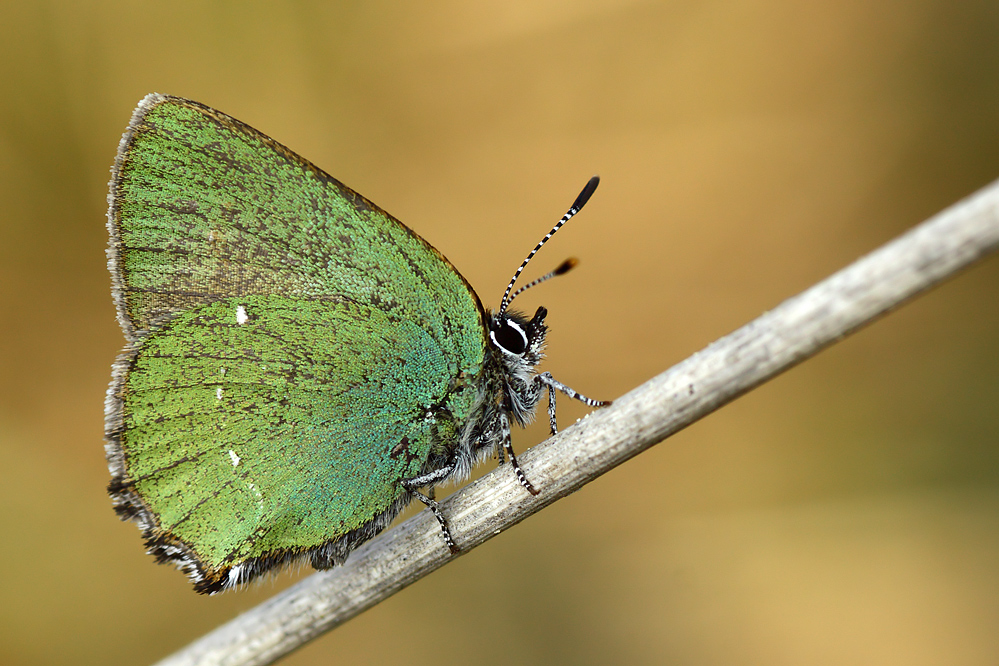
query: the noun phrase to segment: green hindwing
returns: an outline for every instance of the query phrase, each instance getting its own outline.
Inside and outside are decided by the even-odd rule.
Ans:
[[[423,329],[407,320],[398,320],[370,307],[347,302],[294,300],[279,296],[252,296],[221,301],[181,313],[142,343],[118,389],[123,418],[118,438],[124,470],[117,485],[130,487],[141,506],[125,505],[155,516],[150,545],[159,553],[183,552],[203,585],[226,584],[233,567],[256,557],[276,564],[315,548],[343,540],[329,565],[341,560],[372,522],[384,527],[398,509],[403,493],[398,481],[418,475],[434,446],[440,447],[441,434],[454,433],[453,418],[442,405],[453,383],[438,346]]]
[[[318,568],[340,563],[351,549],[383,529],[409,499],[399,482],[426,472],[429,459],[446,455],[475,409],[485,350],[483,310],[470,286],[436,250],[396,220],[286,148],[228,116],[187,100],[151,94],[140,104],[121,143],[111,182],[109,260],[119,318],[129,343],[116,364],[106,406],[110,491],[120,516],[138,521],[152,553],[183,568],[201,592],[215,592],[293,559],[307,555]]]

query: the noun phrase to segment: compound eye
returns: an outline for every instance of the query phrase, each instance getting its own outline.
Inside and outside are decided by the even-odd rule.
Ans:
[[[490,333],[493,343],[505,351],[513,355],[520,356],[524,354],[527,349],[528,341],[526,333],[520,325],[515,322],[508,319],[501,319]]]

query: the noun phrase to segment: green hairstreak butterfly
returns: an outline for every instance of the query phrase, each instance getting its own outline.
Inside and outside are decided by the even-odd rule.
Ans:
[[[491,454],[507,458],[525,490],[537,493],[517,463],[510,444],[511,423],[526,424],[547,390],[551,430],[555,433],[555,391],[560,391],[593,407],[605,404],[585,397],[537,370],[546,337],[545,308],[528,317],[507,309],[520,292],[572,267],[573,260],[514,292],[513,288],[524,267],[552,234],[584,205],[599,182],[592,178],[571,208],[519,266],[495,313],[485,309],[468,283],[436,249],[384,211],[277,142],[225,114],[189,100],[152,93],[140,102],[120,143],[110,181],[108,257],[118,318],[128,343],[114,365],[106,402],[106,451],[112,478],[108,489],[119,517],[138,523],[150,554],[185,571],[199,593],[217,593],[291,561],[306,560],[319,570],[344,562],[350,551],[385,528],[413,497],[433,510],[450,551],[458,551],[432,490],[438,483],[465,478],[475,462]]]

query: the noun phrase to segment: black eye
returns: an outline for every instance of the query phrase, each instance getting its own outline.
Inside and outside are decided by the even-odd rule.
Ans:
[[[528,342],[526,334],[524,331],[517,323],[507,319],[501,319],[495,326],[491,332],[491,336],[493,341],[497,346],[511,354],[519,356],[526,351]]]

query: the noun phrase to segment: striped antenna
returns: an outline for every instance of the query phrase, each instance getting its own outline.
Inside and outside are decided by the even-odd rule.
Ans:
[[[568,258],[553,270],[547,273],[514,291],[509,299],[508,304],[512,303],[516,297],[525,291],[556,276],[564,274],[579,264],[577,258]]]
[[[593,176],[584,187],[568,211],[532,250],[518,268],[504,293],[498,313],[500,316],[504,313],[516,295],[527,289],[553,277],[564,273],[571,269],[577,262],[573,259],[567,260],[552,272],[523,287],[511,296],[513,288],[523,270],[535,255],[562,226],[581,210],[593,193],[599,183],[599,176]]]

